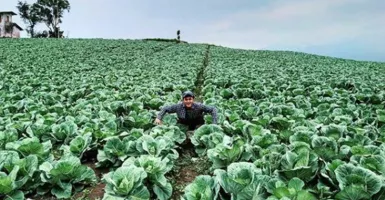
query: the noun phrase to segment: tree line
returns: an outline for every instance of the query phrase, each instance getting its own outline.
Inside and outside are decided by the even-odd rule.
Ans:
[[[60,38],[64,37],[63,35],[64,31],[61,30],[59,26],[62,22],[63,15],[66,11],[70,12],[70,4],[68,0],[38,0],[34,3],[30,4],[24,1],[18,1],[17,7],[19,14],[21,18],[27,25],[26,30],[28,34],[29,34],[31,38],[44,37],[56,38]],[[46,25],[47,29],[42,31],[37,31],[36,26],[41,23]]]
[[[64,38],[63,31],[61,30],[59,25],[62,23],[63,16],[66,11],[70,12],[71,7],[69,1],[70,0],[38,0],[35,2],[30,4],[25,1],[19,1],[16,7],[22,20],[27,26],[25,29],[31,38],[38,38],[42,37],[49,38]],[[175,41],[179,44],[181,42],[180,37],[181,30],[177,30],[177,39],[156,39],[154,40],[169,41]],[[37,31],[35,27],[39,24],[45,24],[48,29],[41,31]]]

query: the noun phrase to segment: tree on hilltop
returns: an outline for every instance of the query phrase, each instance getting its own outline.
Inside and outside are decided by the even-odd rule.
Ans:
[[[19,9],[19,14],[22,19],[23,19],[24,23],[27,23],[28,25],[26,29],[27,32],[32,38],[35,37],[35,27],[41,20],[40,16],[39,16],[37,8],[35,4],[31,5],[27,4],[29,3],[19,1],[17,7],[18,11]]]
[[[62,19],[65,11],[70,11],[70,4],[68,0],[36,0],[38,1],[30,5],[26,2],[19,1],[17,7],[20,15],[24,22],[28,24],[27,28],[27,32],[33,37],[52,37],[54,38],[63,37],[63,31],[60,31],[59,23],[62,23]],[[38,23],[43,23],[47,26],[48,30],[41,33],[36,33],[35,28]]]
[[[177,30],[177,41],[179,44],[180,40],[180,30]]]

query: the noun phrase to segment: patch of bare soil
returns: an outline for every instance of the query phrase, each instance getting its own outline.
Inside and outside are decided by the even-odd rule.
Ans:
[[[93,200],[102,199],[104,195],[104,192],[105,184],[100,182],[99,183],[93,186],[88,187],[83,190],[82,192],[78,193],[71,198],[73,200]]]
[[[95,174],[96,175],[98,179],[100,179],[104,176],[103,175],[108,173],[109,171],[109,169],[107,168],[96,168],[96,161],[90,161],[82,164],[85,165],[89,167],[94,170]]]
[[[86,187],[80,192],[74,195],[71,199],[74,200],[93,200],[102,199],[104,195],[104,192],[105,184],[101,182],[103,175],[108,173],[110,169],[106,168],[96,168],[96,161],[97,163],[96,157],[91,156],[82,164],[89,167],[94,170],[96,177],[97,175],[98,182],[94,185],[93,185]]]
[[[180,200],[184,193],[184,188],[189,184],[193,182],[197,176],[210,173],[209,172],[210,163],[206,157],[199,158],[196,154],[193,146],[189,140],[186,144],[182,144],[181,148],[179,151],[180,158],[176,162],[173,169],[170,174],[167,175],[168,180],[170,180],[172,184],[173,188],[173,193],[170,199],[173,200]]]

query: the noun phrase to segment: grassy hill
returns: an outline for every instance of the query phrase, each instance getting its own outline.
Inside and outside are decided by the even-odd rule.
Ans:
[[[0,46],[0,122],[0,197],[6,199],[55,199],[59,198],[76,199],[122,199],[132,197],[143,199],[200,199],[199,195],[207,199],[250,199],[257,196],[263,199],[349,199],[352,195],[360,199],[383,199],[385,192],[384,179],[385,149],[385,63],[358,61],[286,51],[256,51],[227,48],[213,45],[180,43],[149,40],[57,39],[2,39]],[[165,115],[162,125],[154,125],[154,119],[162,107],[181,101],[181,93],[186,90],[194,91],[198,101],[217,108],[218,121],[215,125],[210,114],[205,116],[206,124],[196,130],[191,138],[187,138],[184,131],[176,123],[176,114]]]

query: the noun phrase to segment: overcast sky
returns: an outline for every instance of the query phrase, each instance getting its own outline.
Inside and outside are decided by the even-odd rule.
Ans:
[[[153,38],[176,38],[176,30],[181,29],[181,39],[193,43],[209,43],[228,47],[248,49],[291,50],[359,60],[385,61],[385,0],[228,0],[193,0],[189,1],[175,0],[70,0],[71,11],[65,14],[61,27],[70,38],[121,38],[130,39]],[[17,12],[16,5],[18,0],[2,0],[0,10],[10,10]],[[14,21],[24,28],[25,24],[15,15]],[[22,37],[28,37],[24,30]],[[36,2],[33,0],[27,0],[27,2]]]

